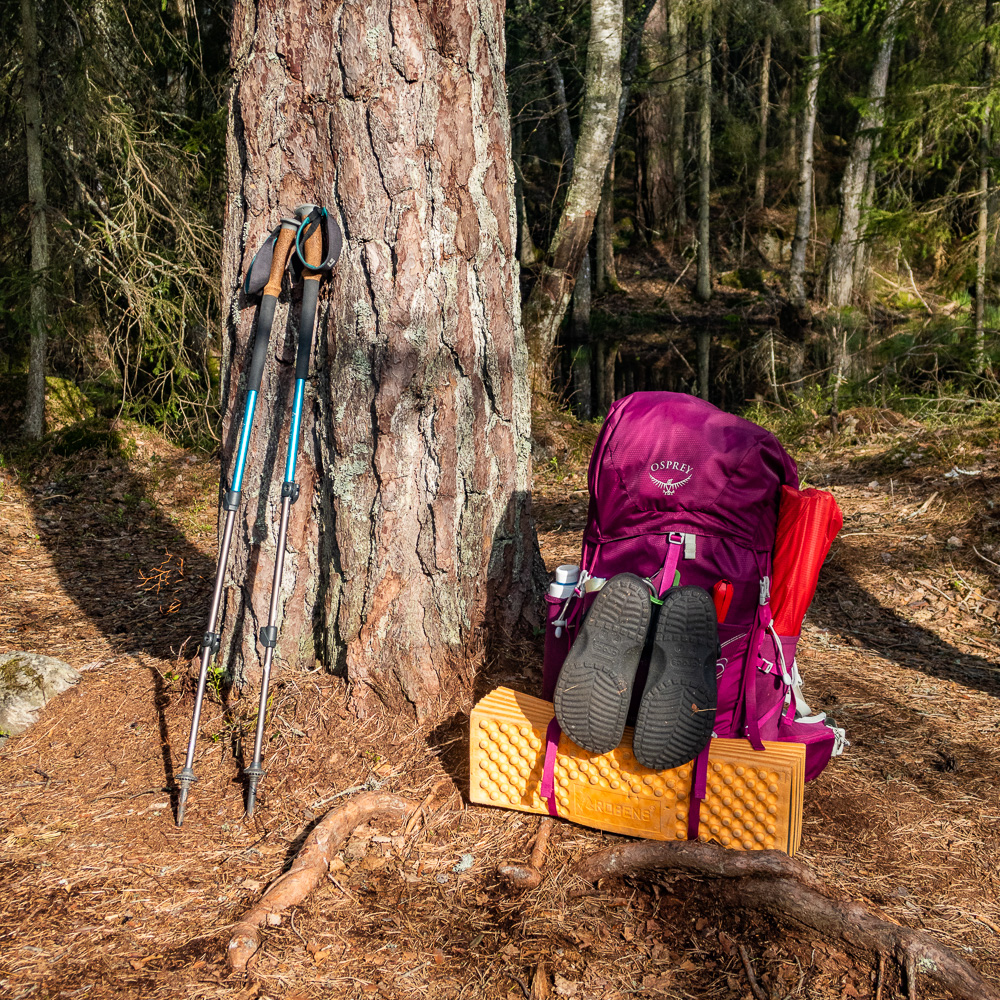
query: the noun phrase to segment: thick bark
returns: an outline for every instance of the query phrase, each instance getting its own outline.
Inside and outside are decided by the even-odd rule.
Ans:
[[[766,189],[767,132],[770,104],[769,97],[772,36],[769,31],[764,39],[761,63],[759,98],[760,105],[759,118],[758,162],[755,183],[755,203],[758,208],[764,208]]]
[[[534,615],[538,583],[537,544],[530,513],[530,418],[526,352],[520,339],[513,183],[504,71],[503,4],[497,0],[468,0],[426,8],[408,0],[326,5],[315,17],[293,19],[279,0],[239,0],[233,14],[232,54],[237,76],[229,128],[228,159],[230,187],[223,241],[223,289],[235,304],[227,319],[223,469],[229,469],[241,412],[254,309],[236,307],[241,271],[277,219],[301,201],[321,201],[337,215],[346,237],[340,262],[322,289],[316,341],[304,408],[298,475],[302,495],[291,511],[277,655],[279,667],[308,668],[318,662],[346,675],[356,712],[414,711],[419,719],[433,718],[470,695],[475,656],[483,632],[501,637]],[[225,606],[228,661],[241,684],[260,670],[255,633],[267,614],[281,468],[287,436],[294,324],[284,301],[278,308],[247,466]]]
[[[984,103],[980,128],[979,161],[979,189],[977,194],[978,210],[975,320],[972,367],[975,374],[982,374],[986,368],[985,328],[986,280],[990,206],[989,190],[991,141],[991,123],[989,106]],[[983,61],[981,75],[984,91],[988,93],[992,86],[992,54],[990,42],[985,39],[983,47]],[[986,0],[984,14],[984,27],[988,32],[993,22],[994,10],[993,0]]]
[[[698,160],[699,166],[698,250],[695,298],[706,303],[711,297],[710,227],[709,223],[711,160],[711,110],[712,90],[711,3],[704,3],[701,22],[702,43],[700,71]]]
[[[615,263],[613,242],[614,230],[614,155],[613,153],[605,179],[598,216],[595,225],[595,289],[598,294],[602,294],[609,289],[616,291],[620,290]]]
[[[23,53],[23,88],[27,174],[31,240],[30,341],[28,385],[23,434],[29,440],[39,440],[44,432],[46,343],[48,322],[48,279],[49,257],[46,211],[46,193],[41,142],[42,120],[37,30],[33,0],[21,0],[21,18]]]
[[[673,189],[670,108],[672,67],[670,62],[668,21],[666,0],[657,0],[647,19],[641,45],[643,58],[649,69],[646,88],[637,106],[637,148],[638,212],[642,226],[650,235],[663,236],[673,215],[676,196]]]
[[[674,0],[670,5],[668,20],[671,77],[670,99],[672,136],[671,146],[672,172],[675,188],[675,215],[677,232],[687,226],[685,167],[685,121],[687,97],[686,53],[687,45],[687,17],[683,0]]]
[[[866,189],[874,183],[868,179],[872,157],[878,141],[884,118],[884,105],[896,29],[903,0],[891,0],[881,35],[879,50],[869,83],[868,103],[855,132],[849,159],[840,187],[840,207],[836,232],[827,257],[827,301],[831,305],[839,308],[853,303],[857,270],[856,258],[864,233],[862,217]]]
[[[555,234],[549,247],[538,278],[524,307],[523,320],[533,370],[544,379],[549,370],[557,334],[567,309],[578,270],[589,243],[616,132],[622,83],[620,63],[623,21],[622,0],[592,0],[584,102],[579,136],[576,144],[573,175]]]
[[[814,135],[818,104],[818,92],[820,69],[820,0],[807,0],[809,12],[809,63],[807,72],[806,103],[804,108],[798,188],[798,197],[795,234],[793,240],[789,276],[790,301],[801,311],[807,308],[805,281],[806,257],[811,225],[814,148]]]

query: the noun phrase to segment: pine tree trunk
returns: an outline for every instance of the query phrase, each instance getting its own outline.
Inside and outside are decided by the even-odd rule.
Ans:
[[[818,91],[820,68],[820,0],[808,0],[809,14],[809,62],[802,134],[795,235],[793,239],[789,277],[790,300],[800,311],[808,308],[805,284],[806,256],[810,234],[811,219],[814,149],[814,134],[818,103]]]
[[[670,110],[672,70],[669,59],[669,36],[666,0],[657,0],[648,17],[642,37],[642,57],[650,68],[645,90],[637,106],[637,174],[641,178],[638,194],[638,207],[642,228],[654,237],[663,237],[672,216],[676,197],[673,190]]]
[[[501,638],[534,619],[539,583],[537,545],[530,510],[530,415],[526,352],[519,331],[514,199],[504,68],[503,3],[475,0],[428,8],[403,0],[326,6],[322,15],[296,20],[279,0],[238,0],[233,14],[232,51],[237,74],[228,132],[229,193],[223,239],[223,290],[235,305],[227,317],[223,470],[227,480],[241,412],[255,309],[236,306],[242,270],[277,219],[302,201],[322,201],[338,218],[345,234],[344,250],[332,277],[324,282],[304,412],[298,472],[302,495],[291,511],[277,652],[279,668],[303,669],[320,663],[344,675],[357,713],[408,712],[425,721],[468,701],[482,637]],[[279,306],[250,449],[224,607],[228,663],[240,685],[259,672],[258,628],[266,621],[277,524],[278,484],[287,440],[296,306]]]
[[[687,78],[686,74],[687,58],[687,18],[683,0],[671,0],[668,19],[670,58],[670,92],[672,137],[671,142],[672,172],[676,201],[675,210],[676,230],[680,231],[687,226],[685,166],[685,129]]]
[[[706,302],[711,298],[710,227],[709,223],[711,160],[711,109],[712,91],[711,4],[705,3],[702,13],[701,25],[702,35],[701,63],[699,69],[700,84],[699,103],[699,192],[697,272],[695,296],[700,302]]]
[[[990,207],[989,186],[991,143],[991,122],[989,105],[984,105],[980,129],[978,211],[975,322],[973,349],[973,373],[982,375],[986,369],[985,319],[987,261]],[[993,80],[991,45],[988,39],[984,40],[981,76],[985,92],[990,93]],[[988,33],[993,21],[993,0],[986,0],[984,14],[984,27]]]
[[[896,29],[903,0],[891,0],[887,17],[882,29],[879,50],[869,83],[868,105],[857,126],[848,163],[840,187],[840,207],[835,237],[830,247],[826,263],[827,283],[827,300],[830,306],[843,307],[852,304],[855,295],[856,255],[864,234],[862,219],[865,192],[869,184],[869,170],[884,118],[884,103]]]
[[[595,225],[595,289],[598,294],[602,294],[609,289],[619,292],[620,286],[617,276],[613,246],[614,226],[614,178],[615,168],[613,154],[605,179],[598,216]]]
[[[758,144],[758,161],[755,182],[755,205],[761,210],[765,205],[766,184],[767,131],[770,103],[769,98],[772,37],[769,31],[764,39],[761,65],[759,103],[760,101],[759,120],[760,133]]]
[[[28,197],[30,206],[31,268],[32,277],[29,303],[30,341],[28,383],[23,433],[28,440],[39,440],[44,432],[46,346],[49,308],[48,297],[49,255],[46,210],[47,204],[41,141],[42,121],[37,31],[33,0],[21,0],[21,17],[23,56],[23,89]]]
[[[583,113],[575,153],[573,175],[556,231],[523,311],[524,330],[535,378],[546,383],[558,331],[568,307],[577,273],[588,246],[616,133],[622,82],[620,64],[623,23],[622,0],[592,0]]]

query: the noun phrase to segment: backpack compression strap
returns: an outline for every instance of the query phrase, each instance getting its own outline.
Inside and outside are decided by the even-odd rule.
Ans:
[[[554,716],[548,725],[546,735],[546,748],[541,785],[539,791],[539,796],[546,801],[549,814],[553,816],[558,816],[554,783],[554,771],[561,732],[561,726]]]

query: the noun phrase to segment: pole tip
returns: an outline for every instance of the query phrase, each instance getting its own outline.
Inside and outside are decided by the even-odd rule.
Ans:
[[[176,818],[176,827],[182,827],[183,823],[188,789],[186,785],[181,787],[178,799]]]

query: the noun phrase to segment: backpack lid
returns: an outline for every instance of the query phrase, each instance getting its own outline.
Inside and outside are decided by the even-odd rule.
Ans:
[[[666,392],[638,392],[614,402],[596,443],[589,468],[590,508],[585,538],[592,543],[644,534],[680,530],[730,537],[750,548],[770,552],[774,543],[781,485],[798,486],[797,466],[772,433],[748,420],[729,414],[692,395]]]

